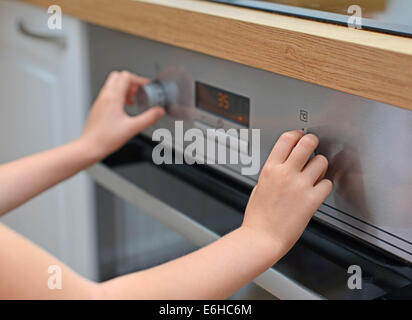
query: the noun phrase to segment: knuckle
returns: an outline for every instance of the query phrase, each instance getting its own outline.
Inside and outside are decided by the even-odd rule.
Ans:
[[[120,73],[117,71],[111,71],[109,75],[109,77],[114,77],[118,75]]]
[[[331,180],[327,179],[325,179],[326,188],[328,192],[329,195],[333,190],[333,182]]]
[[[151,125],[155,123],[157,119],[156,113],[153,112],[149,114],[147,120],[147,122]]]
[[[319,195],[315,192],[309,192],[307,195],[306,200],[309,206],[319,207],[321,205],[322,201]]]
[[[122,72],[120,73],[122,77],[129,77],[130,76],[130,72],[129,72],[125,70],[122,70],[124,71],[120,71]]]
[[[307,148],[314,149],[318,146],[319,142],[319,141],[318,137],[313,134],[308,134],[304,136],[301,141],[303,146]]]
[[[280,179],[284,179],[284,180],[289,178],[291,173],[289,167],[286,165],[282,165],[276,170],[276,174]]]
[[[326,198],[332,193],[333,189],[333,184],[331,180],[327,179],[323,179],[320,183],[322,184],[322,188],[315,188],[315,192],[311,193],[309,200],[312,201],[310,202],[318,207],[319,207]]]
[[[298,191],[302,192],[306,190],[310,184],[308,183],[307,179],[298,179],[296,183],[295,187]]]
[[[287,131],[289,132],[285,132],[281,135],[280,139],[285,140],[287,142],[291,142],[295,140],[296,140],[297,137],[297,133],[293,131]]]
[[[274,168],[272,163],[266,163],[262,170],[261,175],[262,179],[265,179],[263,180],[269,179],[272,175],[274,171]]]
[[[328,167],[329,163],[327,158],[323,155],[316,155],[315,157],[317,162],[318,161],[320,163],[322,167]]]
[[[106,104],[110,104],[114,102],[116,99],[116,97],[114,93],[110,92],[105,92],[102,96],[101,98],[102,102]]]
[[[274,168],[273,173],[274,178],[275,176],[275,183],[278,185],[292,185],[293,183],[292,173],[290,169],[287,165],[281,165]]]

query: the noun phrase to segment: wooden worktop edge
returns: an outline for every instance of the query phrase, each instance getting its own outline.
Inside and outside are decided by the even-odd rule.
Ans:
[[[316,84],[404,108],[412,110],[412,39],[361,30],[353,30],[339,26],[252,10],[196,0],[115,0],[20,0],[45,7],[54,4],[60,5],[64,13],[75,16],[86,21],[158,41],[181,47]]]

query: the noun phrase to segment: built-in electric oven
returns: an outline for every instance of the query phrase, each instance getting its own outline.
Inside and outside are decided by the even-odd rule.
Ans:
[[[103,28],[89,25],[92,84],[95,96],[110,71],[126,69],[155,80],[167,96],[168,115],[157,124],[129,142],[123,148],[89,171],[99,187],[97,193],[99,253],[102,279],[151,266],[176,257],[213,241],[239,226],[251,191],[260,173],[252,169],[256,160],[260,169],[278,137],[285,130],[300,129],[318,134],[321,143],[317,151],[330,159],[329,176],[335,183],[334,192],[321,207],[298,243],[279,263],[255,280],[256,284],[278,298],[295,299],[374,299],[399,295],[406,298],[412,281],[412,216],[411,212],[412,172],[410,168],[412,131],[412,112],[398,108],[202,54]],[[184,133],[194,128],[201,132],[219,128],[223,140],[236,142],[237,148],[224,147],[223,151],[228,156],[234,152],[246,161],[235,164],[209,164],[205,152],[183,156],[191,142],[183,140]],[[173,152],[171,164],[156,164],[157,129],[168,129],[172,137],[162,142]],[[362,290],[348,287],[351,266],[359,266],[362,271]],[[259,141],[254,141],[251,136],[252,129],[260,129]],[[165,99],[149,91],[147,99]],[[145,110],[136,106],[130,113],[136,114]],[[197,159],[205,164],[191,164]],[[242,128],[249,133],[241,136]]]

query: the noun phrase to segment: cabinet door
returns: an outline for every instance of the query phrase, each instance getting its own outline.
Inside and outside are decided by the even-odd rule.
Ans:
[[[83,125],[89,99],[87,90],[88,76],[86,70],[87,53],[84,26],[73,18],[63,17],[63,30],[54,33],[47,28],[48,15],[46,10],[13,1],[0,0],[0,163],[6,162],[60,145],[79,136]],[[80,175],[46,192],[5,216],[0,220],[27,237],[70,265],[79,272],[90,277],[94,277],[94,222],[91,183],[85,175]],[[63,47],[56,41],[48,40],[46,36],[58,37],[67,44]]]

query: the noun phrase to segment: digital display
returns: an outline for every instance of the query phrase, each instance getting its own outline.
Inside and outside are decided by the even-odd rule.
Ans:
[[[196,107],[204,110],[221,117],[245,126],[248,127],[249,125],[250,99],[233,93],[228,91],[217,88],[200,82],[196,82]]]

